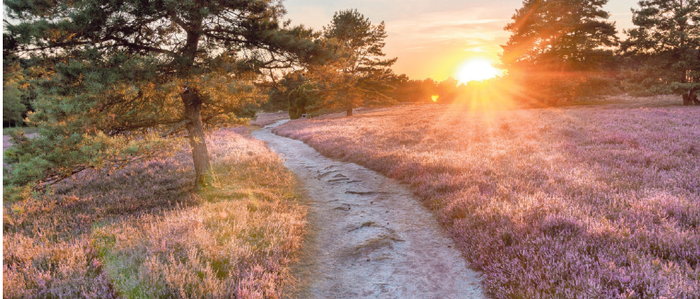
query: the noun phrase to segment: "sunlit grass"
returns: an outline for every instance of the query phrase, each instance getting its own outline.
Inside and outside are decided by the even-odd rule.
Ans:
[[[282,296],[282,286],[288,281],[290,260],[300,244],[305,225],[305,209],[297,203],[296,183],[291,173],[283,167],[279,158],[259,141],[244,136],[245,131],[227,129],[210,134],[207,139],[214,170],[220,188],[209,189],[199,194],[191,193],[193,174],[188,148],[184,146],[173,158],[163,157],[151,160],[110,173],[100,172],[85,173],[56,187],[55,193],[36,197],[4,207],[4,248],[3,289],[5,298],[259,298],[278,298]]]
[[[485,289],[495,298],[577,297],[582,298],[692,298],[700,294],[700,145],[700,109],[680,107],[680,100],[672,98],[634,99],[613,97],[614,104],[603,106],[519,109],[505,101],[457,101],[451,105],[425,105],[376,110],[353,117],[295,121],[276,129],[277,133],[303,140],[325,155],[358,163],[410,184],[421,199],[436,212],[473,266],[485,272]],[[481,98],[492,96],[485,88]]]

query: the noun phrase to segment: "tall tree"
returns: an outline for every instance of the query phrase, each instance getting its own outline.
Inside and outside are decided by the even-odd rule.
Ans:
[[[315,81],[322,97],[316,104],[317,108],[336,109],[344,109],[348,116],[352,116],[352,110],[366,104],[375,104],[393,102],[389,95],[390,87],[389,83],[394,75],[390,67],[396,62],[397,58],[384,59],[385,54],[382,49],[385,45],[384,40],[387,36],[384,21],[375,26],[356,9],[337,11],[328,26],[324,27],[323,33],[324,45],[332,54],[321,63],[310,65],[309,78]]]
[[[633,59],[637,67],[633,68],[627,81],[629,90],[641,93],[684,93],[700,88],[700,0],[641,0],[639,4],[639,9],[632,9],[633,15],[632,21],[636,27],[627,31],[628,37],[621,45],[622,52]]]
[[[36,104],[36,113],[29,116],[32,121],[46,128],[43,141],[37,142],[38,150],[51,151],[58,148],[80,151],[87,139],[79,136],[112,136],[155,129],[171,133],[185,126],[192,150],[197,188],[211,183],[211,167],[205,140],[204,125],[235,118],[246,104],[257,100],[254,83],[261,67],[279,67],[289,56],[285,50],[296,45],[298,50],[304,47],[295,37],[304,33],[302,29],[283,30],[279,20],[285,12],[279,0],[125,0],[121,1],[77,0],[36,1],[24,0],[9,0],[4,2],[10,18],[18,20],[17,24],[5,23],[6,28],[13,33],[25,53],[43,62],[42,67],[35,70],[42,97]],[[35,166],[41,165],[42,171],[36,171],[32,179],[42,179],[47,176],[61,177],[92,164],[91,160],[72,159],[67,155],[49,160],[50,155],[37,155]],[[57,139],[56,134],[73,137]],[[24,168],[16,166],[13,171]]]
[[[601,9],[609,0],[523,0],[523,6],[512,17],[513,21],[503,29],[513,32],[506,44],[502,45],[503,51],[501,60],[511,76],[525,76],[533,79],[531,83],[544,82],[545,86],[535,87],[552,93],[557,81],[569,81],[579,75],[598,70],[607,63],[612,55],[611,48],[618,44],[614,23],[606,21],[610,15]]]

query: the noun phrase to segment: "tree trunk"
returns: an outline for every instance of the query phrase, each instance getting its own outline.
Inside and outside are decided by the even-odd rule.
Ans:
[[[190,144],[192,148],[192,153],[195,171],[195,188],[198,189],[212,185],[213,180],[211,172],[211,166],[205,141],[205,137],[200,113],[202,106],[202,102],[195,88],[190,87],[186,87],[181,96],[185,110],[185,116],[189,122],[186,127],[188,132]]]
[[[350,107],[351,108],[347,108],[347,112],[346,116],[351,116],[353,115],[353,111],[351,110],[354,110]]]

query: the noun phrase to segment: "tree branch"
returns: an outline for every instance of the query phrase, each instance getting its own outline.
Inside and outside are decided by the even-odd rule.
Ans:
[[[176,124],[167,131],[164,133],[160,135],[163,139],[164,138],[172,134],[177,131],[182,127],[186,125],[191,121],[189,120],[183,120]]]

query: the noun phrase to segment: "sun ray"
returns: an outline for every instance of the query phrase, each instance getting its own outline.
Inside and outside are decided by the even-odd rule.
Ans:
[[[491,62],[485,59],[481,58],[474,58],[467,61],[461,66],[456,75],[460,83],[466,83],[472,81],[480,81],[488,79],[493,78],[501,74],[501,71],[492,66]]]

